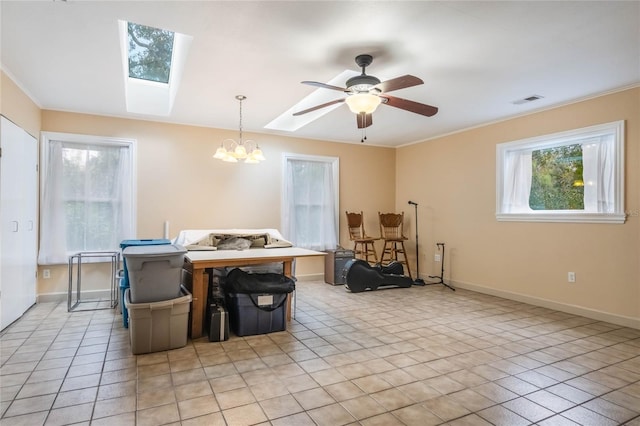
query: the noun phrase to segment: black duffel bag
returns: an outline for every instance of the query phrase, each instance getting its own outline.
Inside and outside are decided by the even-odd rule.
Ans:
[[[295,280],[282,274],[272,273],[249,273],[237,268],[229,272],[224,282],[224,289],[226,293],[238,293],[245,294],[264,293],[275,294],[290,293],[295,290]]]

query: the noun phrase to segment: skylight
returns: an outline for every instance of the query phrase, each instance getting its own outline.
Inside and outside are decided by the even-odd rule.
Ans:
[[[320,104],[344,97],[346,98],[346,94],[340,94],[340,92],[323,89],[316,89],[289,109],[263,127],[267,129],[287,131],[291,132],[295,131],[341,106],[342,104],[337,104],[324,108],[299,116],[293,116],[294,112],[300,111],[314,106]],[[342,87],[347,79],[361,73],[351,70],[345,70],[326,83],[335,86]]]
[[[127,30],[128,34],[128,55],[129,77],[134,78],[164,83],[168,83],[170,74],[173,48],[174,44],[174,32],[170,31],[134,23],[128,22]]]
[[[126,104],[127,112],[149,115],[166,116],[170,114],[186,61],[188,49],[192,40],[191,36],[167,30],[125,21],[119,20],[119,26]]]

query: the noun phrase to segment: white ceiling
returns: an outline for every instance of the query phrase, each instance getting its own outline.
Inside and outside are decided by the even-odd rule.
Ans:
[[[367,144],[398,146],[640,83],[640,1],[503,1],[499,2],[355,1],[164,1],[0,1],[1,32],[1,66],[41,108],[180,123],[228,129],[238,129],[238,102],[234,95],[243,94],[248,98],[243,105],[243,130],[325,140],[360,143],[361,133],[357,128],[355,117],[344,104],[292,133],[267,130],[263,127],[315,90],[299,83],[304,80],[327,82],[346,70],[358,70],[353,58],[359,53],[373,54],[375,60],[366,72],[383,80],[409,74],[422,78],[426,84],[391,93],[396,96],[440,107],[439,113],[430,118],[382,105],[373,115],[373,125],[367,129]],[[194,37],[172,112],[167,118],[127,113],[118,32],[118,19],[183,33]],[[545,98],[525,105],[513,105],[513,101],[536,94]]]

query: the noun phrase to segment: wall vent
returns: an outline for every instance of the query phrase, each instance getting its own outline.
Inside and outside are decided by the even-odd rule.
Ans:
[[[512,104],[518,105],[527,103],[531,102],[544,98],[543,96],[539,95],[532,95],[525,98],[517,100],[512,102]]]

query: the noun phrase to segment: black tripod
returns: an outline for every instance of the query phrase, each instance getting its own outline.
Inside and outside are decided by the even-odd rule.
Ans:
[[[445,243],[436,243],[439,249],[440,247],[442,252],[441,257],[441,272],[440,276],[429,276],[429,278],[437,278],[440,280],[436,282],[428,282],[424,284],[426,285],[434,285],[441,284],[455,292],[455,288],[445,283],[443,279],[444,275],[444,271],[445,249]]]
[[[414,280],[413,284],[419,286],[425,286],[425,281],[420,278],[419,271],[419,256],[418,233],[418,219],[417,210],[418,204],[412,201],[408,201],[408,204],[414,205],[415,209],[416,236],[415,241],[416,239],[416,274],[417,278]]]

